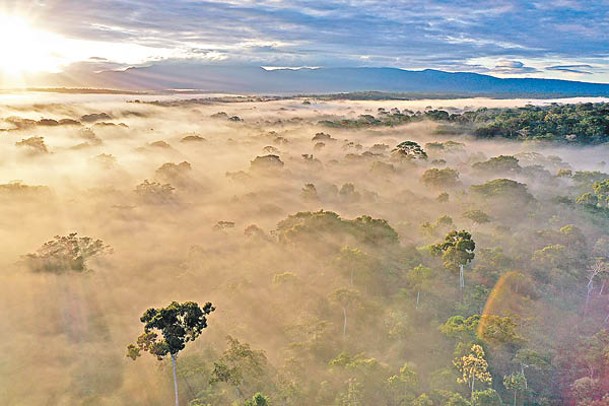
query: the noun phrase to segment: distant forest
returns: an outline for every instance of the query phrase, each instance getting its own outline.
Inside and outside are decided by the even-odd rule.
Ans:
[[[430,120],[445,124],[438,131],[452,134],[459,133],[471,133],[480,138],[504,138],[518,140],[544,140],[583,144],[599,144],[609,141],[609,103],[582,103],[574,104],[539,106],[528,105],[520,108],[485,108],[454,114],[441,110],[412,111],[395,109],[387,110],[380,108],[376,115],[362,115],[355,119],[326,120],[319,123],[328,127],[339,128],[361,128],[377,126],[395,126],[425,120]]]

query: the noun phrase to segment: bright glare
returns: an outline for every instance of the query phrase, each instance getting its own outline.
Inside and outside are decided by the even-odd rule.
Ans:
[[[60,66],[60,59],[53,52],[52,43],[56,42],[58,37],[56,35],[37,29],[31,25],[31,23],[22,17],[5,15],[0,15],[0,69],[4,74],[15,75],[34,72],[49,72],[58,70]]]

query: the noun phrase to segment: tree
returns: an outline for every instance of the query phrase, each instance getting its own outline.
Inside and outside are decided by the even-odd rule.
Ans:
[[[482,224],[490,222],[491,220],[490,216],[488,214],[481,210],[476,209],[474,210],[470,210],[463,213],[463,217],[464,217],[470,220],[475,224]]]
[[[474,391],[471,401],[472,406],[501,406],[503,404],[499,395],[494,389],[490,388],[482,391]]]
[[[110,253],[113,250],[101,240],[95,240],[89,237],[78,237],[76,233],[71,233],[66,236],[62,236],[56,235],[53,240],[48,241],[34,253],[27,254],[24,258],[29,267],[36,272],[46,271],[44,272],[62,273],[71,271],[78,272],[84,272],[88,270],[87,265],[87,261],[93,257]]]
[[[250,399],[245,401],[244,406],[269,406],[272,404],[271,403],[268,397],[259,392],[258,392]]]
[[[413,402],[416,396],[416,391],[419,384],[419,380],[417,374],[409,364],[405,363],[399,371],[399,374],[393,375],[387,379],[387,386],[393,396],[393,403],[397,405]]]
[[[503,380],[503,384],[506,389],[514,393],[513,400],[513,405],[516,406],[518,393],[524,392],[527,387],[527,381],[524,373],[520,372],[516,372],[509,375],[504,376]]]
[[[226,337],[228,346],[225,350],[222,355],[214,364],[210,380],[210,384],[215,384],[219,382],[223,382],[234,386],[239,397],[243,398],[243,393],[242,388],[247,392],[259,391],[264,383],[269,381],[267,370],[267,358],[264,351],[252,349],[250,345],[246,343],[242,343],[237,339],[230,336]]]
[[[305,184],[305,185],[301,191],[301,196],[304,200],[311,201],[319,201],[319,197],[318,193],[314,184],[308,183],[309,184]]]
[[[605,261],[601,259],[597,259],[593,265],[587,270],[587,291],[585,304],[584,311],[584,315],[586,315],[588,310],[591,294],[594,288],[594,282],[595,278],[600,277],[607,273],[609,270]]]
[[[135,192],[138,198],[144,203],[153,204],[157,204],[173,202],[175,198],[174,192],[175,188],[169,184],[163,184],[156,182],[152,182],[145,180],[144,182],[136,186]]]
[[[31,138],[24,139],[14,144],[18,147],[28,148],[28,152],[31,154],[45,154],[49,152],[43,137],[29,137]]]
[[[333,292],[331,298],[342,307],[343,313],[343,337],[346,337],[347,325],[347,312],[349,307],[355,302],[359,299],[360,295],[358,291],[353,289],[341,288]]]
[[[413,141],[403,141],[395,147],[392,151],[395,154],[400,157],[403,157],[409,159],[420,159],[427,160],[427,154],[419,144]]]
[[[491,198],[508,199],[512,202],[519,201],[527,203],[533,200],[533,196],[528,191],[526,185],[509,179],[494,179],[483,184],[470,186],[471,191],[486,198]]]
[[[278,155],[271,154],[257,157],[251,162],[251,169],[255,171],[260,171],[262,172],[279,170],[279,169],[283,168],[284,164]]]
[[[473,402],[475,385],[476,380],[485,383],[492,384],[492,377],[488,370],[488,364],[485,358],[485,354],[483,348],[477,344],[473,344],[471,348],[470,354],[465,355],[454,360],[453,363],[457,369],[461,372],[462,376],[457,379],[458,382],[467,384],[471,391],[471,398]]]
[[[519,165],[519,160],[512,156],[500,155],[500,156],[491,158],[487,161],[475,163],[472,167],[476,170],[483,172],[500,173],[510,172],[517,173],[523,169]]]
[[[433,187],[452,187],[458,184],[459,172],[454,169],[450,168],[446,168],[440,169],[436,168],[432,168],[425,171],[421,177],[421,182],[428,186]]]
[[[464,289],[464,266],[471,262],[475,256],[474,251],[476,246],[470,233],[464,230],[460,231],[453,230],[447,234],[444,241],[431,247],[434,255],[442,256],[444,266],[447,270],[454,271],[459,270],[460,278],[460,288]]]
[[[409,271],[407,275],[407,279],[409,284],[412,288],[416,290],[416,308],[418,309],[420,298],[420,290],[426,286],[428,281],[433,278],[433,274],[432,269],[420,264]]]
[[[127,356],[134,360],[140,356],[142,351],[146,351],[162,360],[169,354],[172,361],[175,401],[175,405],[179,406],[177,377],[176,372],[176,361],[178,352],[184,349],[187,342],[196,340],[207,326],[207,316],[216,309],[208,301],[202,308],[195,302],[178,303],[174,301],[165,308],[148,308],[139,320],[144,324],[144,332],[138,338],[135,344],[130,344],[127,348]]]
[[[354,276],[362,277],[365,273],[369,271],[372,265],[372,260],[366,253],[357,248],[352,248],[348,246],[344,246],[341,250],[337,257],[333,261],[336,266],[340,271],[349,275],[350,286],[354,286]],[[363,283],[360,280],[359,283]]]

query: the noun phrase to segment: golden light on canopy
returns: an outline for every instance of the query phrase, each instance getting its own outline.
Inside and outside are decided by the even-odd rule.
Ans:
[[[477,331],[477,337],[484,341],[492,340],[492,335],[489,330],[493,321],[498,317],[505,317],[516,318],[522,320],[531,317],[531,304],[534,294],[531,289],[532,284],[526,275],[515,271],[511,271],[502,275],[497,282],[490,293],[481,316]]]

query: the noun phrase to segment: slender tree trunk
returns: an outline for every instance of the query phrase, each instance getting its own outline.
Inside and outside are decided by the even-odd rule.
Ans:
[[[592,292],[594,287],[593,286],[593,280],[591,277],[587,286],[587,292],[584,310],[584,315],[587,315],[590,298]]]
[[[172,366],[173,372],[174,388],[175,402],[175,406],[179,406],[178,387],[177,377],[176,366],[176,354],[171,353]]]
[[[603,296],[602,295],[604,291],[606,281],[604,279],[601,286],[601,287],[599,291],[599,296]]]
[[[517,396],[517,392],[515,389],[514,394],[514,399],[513,406],[516,406]]]
[[[415,308],[418,309],[419,306],[420,292],[421,291],[417,290],[416,306]]]
[[[460,289],[463,290],[465,286],[464,277],[464,267],[461,263],[459,266],[460,272]]]
[[[343,307],[344,322],[343,327],[343,338],[347,337],[346,336],[347,322],[347,314],[346,307]]]
[[[473,376],[472,375],[471,392],[470,400],[473,404],[474,385],[475,383],[475,377]]]

